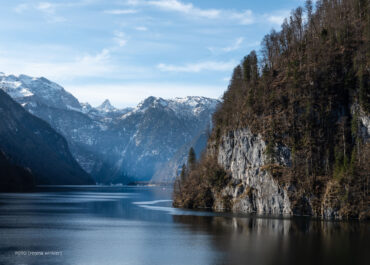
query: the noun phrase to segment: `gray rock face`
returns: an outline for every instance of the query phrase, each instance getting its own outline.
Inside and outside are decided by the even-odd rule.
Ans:
[[[363,137],[366,141],[370,140],[370,117],[367,115],[362,111],[361,110],[359,117],[359,119],[361,123],[361,132]]]
[[[221,137],[219,144],[211,143],[208,144],[208,153],[217,157],[218,163],[231,173],[232,179],[230,183],[221,191],[221,195],[216,193],[214,207],[217,210],[222,210],[226,208],[228,201],[231,201],[232,209],[234,212],[238,212],[281,215],[301,214],[298,209],[293,208],[292,202],[289,197],[296,190],[294,185],[284,186],[280,185],[277,180],[272,177],[267,168],[272,165],[266,155],[266,142],[262,139],[261,135],[254,135],[248,128],[231,131]],[[326,219],[340,219],[340,202],[334,199],[339,196],[333,193],[339,190],[338,181],[329,181],[326,185],[324,194],[320,206],[320,212],[317,214]],[[291,151],[285,146],[275,145],[274,156],[275,160],[273,166],[291,167]],[[361,134],[364,141],[370,140],[370,117],[360,110],[358,110]],[[312,198],[308,195],[300,198],[298,204],[307,208],[307,212],[313,214]],[[228,198],[225,203],[225,197]]]
[[[44,78],[34,78],[23,75],[17,76],[0,73],[0,88],[6,92],[27,110],[33,114],[49,123],[54,129],[65,137],[73,155],[84,170],[91,174],[98,183],[126,183],[132,180],[149,180],[154,176],[159,176],[154,179],[172,181],[176,176],[177,169],[182,165],[181,161],[185,159],[187,151],[179,154],[179,150],[189,149],[193,139],[202,133],[207,127],[218,102],[217,100],[201,97],[191,97],[166,100],[161,98],[149,97],[135,108],[117,109],[110,104],[109,100],[105,100],[99,107],[95,108],[87,103],[81,103],[74,97],[60,86]]]
[[[265,154],[266,144],[260,135],[253,135],[249,129],[239,129],[228,133],[221,138],[221,142],[217,150],[210,151],[217,155],[218,163],[231,173],[233,181],[222,192],[222,196],[228,196],[232,198],[234,212],[256,212],[259,214],[278,214],[291,215],[292,211],[286,188],[279,185],[263,167],[269,164]],[[276,147],[277,156],[280,165],[288,165],[291,163],[289,149],[285,147]],[[216,201],[215,208],[219,210],[224,207],[221,199]]]
[[[351,114],[353,115],[357,114],[358,120],[360,124],[359,123],[360,135],[361,135],[363,140],[368,141],[370,141],[370,116],[366,114],[364,110],[357,104],[353,104],[351,107]]]

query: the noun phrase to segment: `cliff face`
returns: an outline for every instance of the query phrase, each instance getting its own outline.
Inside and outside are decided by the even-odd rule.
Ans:
[[[279,185],[278,181],[274,180],[266,168],[269,163],[265,153],[266,149],[266,144],[260,135],[253,135],[249,129],[240,129],[232,131],[221,137],[221,141],[218,146],[211,143],[210,153],[216,156],[219,164],[227,171],[231,173],[232,181],[221,191],[221,196],[217,195],[214,206],[215,210],[222,210],[226,207],[224,197],[230,198],[233,212],[256,212],[259,214],[281,214],[290,215],[292,211],[286,187]],[[288,148],[281,146],[276,148],[278,152],[279,161],[279,165],[284,166],[289,166],[291,162],[290,152]]]
[[[293,183],[288,184],[283,184],[270,173],[273,168],[286,167],[291,167],[292,163],[291,151],[288,147],[280,145],[274,146],[276,162],[272,165],[266,154],[266,144],[261,135],[255,135],[248,128],[231,131],[221,137],[221,141],[217,144],[211,141],[208,146],[207,155],[216,157],[218,164],[222,166],[231,175],[231,179],[227,186],[223,188],[220,192],[216,191],[213,195],[215,199],[213,209],[217,211],[229,210],[239,213],[250,213],[280,215],[284,215],[289,216],[295,214],[300,214],[300,208],[294,208],[291,200],[296,200],[294,196],[297,189]],[[338,183],[329,181],[326,185],[321,204],[317,205],[314,202],[314,198],[304,197],[306,211],[305,214],[317,216],[327,219],[338,219],[342,218],[341,207],[336,205],[336,201],[333,197],[333,191],[338,190]],[[363,141],[370,142],[370,117],[360,110],[360,114],[358,118],[360,122],[359,128],[363,137]]]

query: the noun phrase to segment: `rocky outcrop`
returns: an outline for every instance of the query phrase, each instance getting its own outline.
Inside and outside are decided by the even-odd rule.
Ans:
[[[262,139],[261,135],[255,135],[248,129],[238,129],[230,132],[222,137],[217,148],[211,148],[210,152],[217,156],[218,163],[231,173],[232,181],[222,190],[221,194],[217,195],[214,206],[217,211],[226,208],[225,203],[230,203],[224,198],[229,198],[231,203],[231,207],[234,212],[243,212],[247,213],[254,212],[261,214],[292,215],[291,204],[288,197],[287,187],[280,186],[278,181],[274,179],[267,169],[268,165],[271,164],[266,154],[266,142]],[[281,146],[276,147],[278,161],[278,165],[287,166],[291,165],[290,156],[290,152],[288,148]]]
[[[266,153],[267,144],[260,134],[254,134],[247,128],[230,131],[219,138],[218,143],[212,142],[208,142],[208,154],[217,158],[218,164],[231,174],[231,182],[219,192],[214,191],[214,200],[213,208],[217,211],[229,210],[240,213],[250,213],[280,215],[300,215],[305,214],[317,216],[327,219],[343,219],[343,209],[341,199],[346,196],[345,191],[338,181],[334,179],[327,182],[324,188],[319,204],[315,204],[318,198],[311,194],[297,195],[300,191],[292,183],[288,184],[281,184],[271,173],[272,168],[278,168],[291,167],[291,153],[288,147],[279,145],[275,145],[274,150],[274,160],[272,161]],[[368,141],[370,133],[370,120],[369,116],[360,111],[358,116],[359,124],[363,141]]]
[[[370,116],[365,113],[364,111],[360,110],[359,118],[360,122],[361,135],[365,141],[369,141],[370,139]]]

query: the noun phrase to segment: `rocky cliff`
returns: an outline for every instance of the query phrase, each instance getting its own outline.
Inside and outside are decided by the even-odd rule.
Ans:
[[[209,142],[208,155],[216,157],[218,164],[222,166],[231,176],[231,181],[221,191],[215,194],[215,201],[213,207],[216,211],[230,210],[237,212],[279,215],[288,215],[299,214],[293,206],[291,195],[296,191],[296,187],[292,184],[288,185],[280,183],[278,179],[274,178],[271,172],[274,168],[285,167],[291,167],[292,163],[291,150],[285,146],[277,145],[274,147],[275,151],[276,163],[272,164],[266,153],[266,144],[261,135],[256,135],[246,128],[229,132],[221,137],[221,143]],[[328,219],[333,218],[340,218],[340,207],[333,207],[333,203],[330,191],[333,187],[333,181],[326,184],[326,191],[322,199],[322,202],[317,211],[322,216]],[[370,117],[360,110],[359,120],[360,122],[359,128],[363,137],[362,141],[370,142]],[[311,215],[315,215],[313,209],[318,206],[313,204],[311,198],[307,198],[307,203],[306,207],[310,210],[306,214]]]
[[[291,204],[289,200],[287,188],[279,184],[272,176],[269,172],[266,167],[270,164],[266,156],[266,143],[260,135],[253,135],[249,129],[242,129],[231,131],[221,137],[221,141],[218,146],[211,144],[213,150],[209,150],[210,155],[215,155],[219,164],[227,171],[230,172],[232,179],[226,187],[217,195],[214,207],[217,210],[222,210],[228,207],[224,205],[224,197],[230,198],[233,212],[256,212],[259,214],[284,214],[289,215],[292,213]],[[290,149],[280,146],[275,149],[277,149],[279,161],[278,165],[285,166],[291,165]]]
[[[274,161],[268,155],[267,144],[261,134],[253,134],[249,128],[229,131],[220,137],[218,141],[208,141],[207,157],[216,160],[218,165],[224,170],[224,174],[228,176],[227,180],[221,188],[212,183],[208,192],[212,193],[211,204],[205,204],[201,207],[210,207],[216,211],[231,211],[237,213],[254,213],[262,215],[290,216],[295,215],[305,215],[318,216],[327,219],[343,219],[343,202],[341,198],[343,186],[336,180],[330,180],[325,183],[319,199],[315,193],[305,194],[301,187],[293,182],[285,182],[282,175],[277,174],[283,168],[292,168],[292,154],[289,147],[277,144],[273,146],[274,152]],[[370,144],[370,117],[359,109],[359,130],[362,137],[361,139],[366,145]],[[175,197],[175,206],[184,206],[184,202]],[[211,168],[205,169],[212,172]]]

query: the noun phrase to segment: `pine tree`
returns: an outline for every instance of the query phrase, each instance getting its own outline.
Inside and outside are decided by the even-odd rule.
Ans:
[[[185,164],[183,164],[182,169],[180,175],[180,180],[182,184],[184,181],[185,181],[187,173],[187,169]]]
[[[188,166],[190,170],[194,169],[194,168],[196,164],[196,155],[194,150],[192,146],[189,151],[188,158]]]

